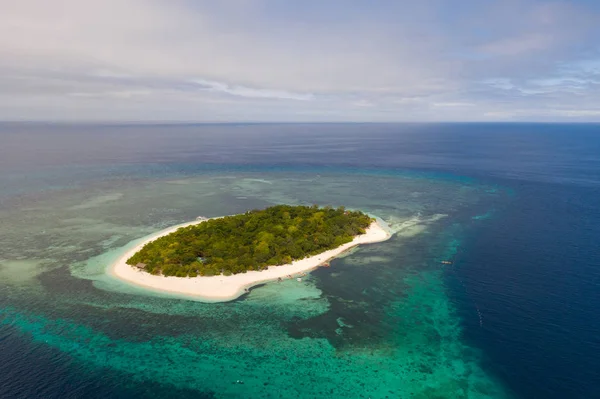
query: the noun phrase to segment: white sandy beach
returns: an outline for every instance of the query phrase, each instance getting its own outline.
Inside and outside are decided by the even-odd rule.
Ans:
[[[266,270],[260,271],[251,271],[230,276],[220,276],[184,278],[171,276],[167,277],[149,274],[127,264],[126,261],[137,252],[146,244],[158,238],[169,234],[182,227],[200,223],[203,221],[195,221],[165,229],[147,238],[121,256],[108,270],[111,275],[132,284],[159,291],[167,292],[196,297],[202,300],[213,302],[233,300],[244,293],[245,289],[261,283],[289,276],[298,277],[300,273],[307,272],[357,245],[385,241],[391,236],[378,222],[374,222],[366,229],[366,233],[356,237],[352,241],[334,249],[326,251],[318,255],[295,261],[290,264],[270,267]]]

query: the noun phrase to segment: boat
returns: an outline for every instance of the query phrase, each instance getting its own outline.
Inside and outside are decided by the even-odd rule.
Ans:
[[[447,265],[454,263],[451,261],[445,260],[440,262],[443,264],[449,264]]]

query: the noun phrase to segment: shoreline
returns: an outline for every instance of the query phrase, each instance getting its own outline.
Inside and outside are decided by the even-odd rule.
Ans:
[[[269,267],[265,270],[259,271],[250,271],[229,276],[220,275],[216,276],[180,277],[152,275],[127,264],[126,261],[137,252],[146,244],[171,233],[180,228],[202,223],[203,219],[166,228],[148,237],[119,257],[107,270],[108,274],[124,282],[140,287],[164,293],[178,294],[209,302],[223,302],[233,300],[245,293],[248,288],[266,282],[297,275],[297,274],[309,272],[346,251],[358,245],[385,241],[391,237],[390,233],[376,221],[372,222],[364,234],[357,236],[350,242],[333,249],[325,251],[317,255],[294,261],[289,264]]]

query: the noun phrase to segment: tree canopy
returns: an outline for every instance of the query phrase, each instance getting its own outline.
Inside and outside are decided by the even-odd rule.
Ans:
[[[199,224],[181,228],[171,234],[157,239],[147,244],[126,262],[130,265],[144,264],[144,270],[150,273],[182,277],[209,276],[223,274],[227,275],[240,273],[249,270],[262,270],[271,265],[281,265],[335,248],[351,241],[356,235],[363,234],[372,221],[370,217],[359,211],[348,211],[343,208],[278,205],[261,210],[254,210],[238,215],[208,220]]]

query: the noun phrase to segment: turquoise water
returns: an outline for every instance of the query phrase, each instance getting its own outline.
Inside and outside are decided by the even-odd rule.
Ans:
[[[72,187],[58,187],[21,196],[0,210],[3,251],[0,270],[3,298],[0,321],[3,327],[34,345],[47,347],[85,370],[111,370],[135,385],[151,381],[161,386],[220,398],[241,397],[282,398],[313,397],[432,398],[436,397],[509,398],[502,385],[482,368],[482,354],[462,340],[461,322],[445,290],[441,260],[452,259],[461,246],[462,231],[474,218],[483,223],[495,203],[505,201],[505,192],[468,180],[443,176],[354,170],[345,174],[324,169],[298,172],[255,171],[247,173],[216,170],[168,176],[102,180]],[[138,289],[106,276],[106,267],[137,239],[168,226],[194,219],[198,215],[210,217],[237,213],[278,203],[342,205],[381,217],[395,234],[389,242],[364,246],[332,262],[332,267],[315,271],[300,283],[293,280],[263,284],[238,300],[226,303],[209,304]]]

